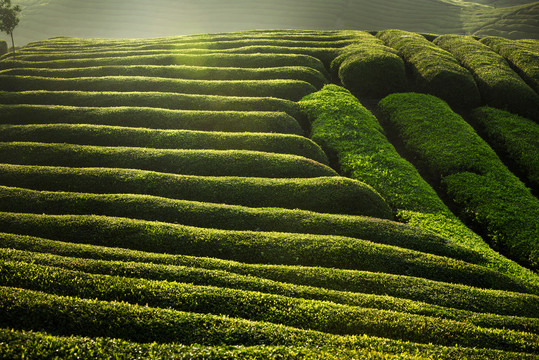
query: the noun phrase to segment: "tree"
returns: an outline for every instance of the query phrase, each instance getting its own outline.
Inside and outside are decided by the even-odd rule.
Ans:
[[[18,14],[21,10],[18,5],[14,6],[11,5],[11,0],[0,0],[0,31],[4,32],[11,36],[12,43],[13,49],[13,54],[15,54],[15,48],[13,35],[13,31],[19,22]]]

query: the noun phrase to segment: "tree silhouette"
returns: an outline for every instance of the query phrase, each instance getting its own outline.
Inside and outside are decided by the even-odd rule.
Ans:
[[[18,5],[12,7],[11,0],[0,0],[0,31],[4,32],[11,36],[13,51],[14,56],[15,54],[15,48],[13,35],[13,31],[19,22],[18,14],[21,10]]]

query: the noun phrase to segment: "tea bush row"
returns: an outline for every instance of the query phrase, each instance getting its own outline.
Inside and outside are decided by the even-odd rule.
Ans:
[[[280,154],[241,150],[214,150],[198,149],[178,150],[132,147],[75,145],[59,143],[19,142],[0,143],[0,156],[4,163],[14,164],[77,167],[129,168],[187,175],[212,176],[238,176],[276,178],[297,178],[331,176],[338,176],[334,170],[327,166],[305,158],[294,155]]]
[[[277,112],[285,113],[294,118],[303,125],[305,125],[296,102],[282,99],[263,97],[241,97],[169,93],[147,92],[114,92],[48,91],[39,90],[37,91],[13,92],[0,91],[0,104],[21,105],[59,105],[79,107],[130,107],[137,111],[145,111],[145,108],[156,108],[174,110],[190,110],[203,111],[207,113],[197,113],[200,115],[207,114],[212,111]],[[150,121],[140,122],[142,127],[148,126]],[[114,111],[117,109],[104,109],[102,111]]]
[[[287,30],[285,31],[265,30],[263,31],[246,31],[215,34],[202,34],[166,37],[155,39],[92,39],[68,37],[61,37],[38,41],[27,44],[21,51],[35,52],[36,51],[64,51],[67,49],[76,49],[80,51],[88,51],[105,49],[174,49],[179,46],[188,47],[192,44],[201,44],[203,48],[213,44],[218,47],[220,42],[235,41],[261,41],[265,40],[276,41],[280,41],[303,42],[306,47],[309,44],[313,44],[318,47],[326,47],[328,43],[352,41],[362,32],[356,31],[309,31]]]
[[[321,90],[302,99],[300,106],[312,123],[311,137],[325,149],[328,154],[333,154],[333,162],[338,164],[345,174],[373,186],[385,199],[399,219],[410,224],[433,231],[458,243],[479,251],[488,259],[484,264],[488,267],[507,274],[522,281],[528,288],[538,290],[539,281],[537,275],[510,261],[503,256],[489,248],[482,238],[474,233],[455,217],[432,188],[421,176],[414,166],[400,156],[386,137],[383,129],[375,118],[348,90],[332,85],[328,85]]]
[[[516,176],[509,171],[493,151],[479,136],[472,127],[457,114],[443,101],[431,95],[409,93],[389,95],[379,103],[389,122],[394,126],[409,152],[421,161],[426,170],[440,177],[448,196],[460,209],[462,216],[471,220],[481,227],[494,246],[508,256],[536,269],[539,267],[539,246],[535,240],[539,237],[539,231],[536,220],[539,216],[539,202]]]
[[[340,48],[336,47],[292,47],[273,45],[247,45],[241,47],[217,50],[198,48],[194,48],[175,50],[134,50],[130,49],[120,50],[116,50],[104,49],[100,51],[86,52],[63,51],[57,52],[24,53],[17,57],[21,64],[29,65],[33,63],[37,63],[55,61],[77,61],[97,59],[105,60],[107,64],[118,64],[114,59],[125,57],[131,57],[170,56],[179,57],[195,55],[200,56],[219,55],[224,56],[232,54],[251,55],[269,54],[274,55],[280,55],[285,54],[301,56],[308,56],[320,60],[325,66],[329,66],[330,62],[340,53]],[[203,62],[197,62],[187,61],[186,63],[178,62],[169,65],[199,65],[204,66]],[[316,67],[315,69],[325,75],[328,75],[324,68]],[[244,67],[243,64],[235,65],[229,62],[228,65],[238,67]],[[150,65],[163,65],[162,61],[156,64],[153,60]],[[215,62],[211,62],[211,66],[222,66]],[[271,64],[267,64],[263,67],[272,67]],[[246,67],[254,67],[250,65]]]
[[[51,294],[109,301],[119,301],[156,308],[163,308],[202,314],[226,315],[231,317],[280,324],[296,328],[313,330],[340,335],[359,335],[380,336],[406,341],[425,342],[443,345],[456,345],[495,348],[513,351],[524,351],[535,352],[539,351],[533,344],[539,343],[539,335],[504,329],[483,328],[467,323],[397,312],[348,306],[324,301],[308,300],[234,289],[192,285],[183,283],[159,281],[92,274],[38,265],[7,261],[0,264],[1,271],[0,284],[37,291],[46,291]],[[423,326],[417,327],[420,322]]]
[[[375,271],[412,276],[420,276],[428,279],[463,284],[485,288],[517,291],[523,290],[518,283],[507,276],[480,266],[462,261],[382,244],[377,244],[359,239],[338,236],[222,230],[192,227],[176,224],[110,217],[85,215],[47,215],[12,213],[1,213],[0,220],[1,228],[10,233],[38,236],[69,242],[78,242],[145,251],[210,257],[254,263],[332,267],[370,271]]]
[[[203,149],[226,150],[245,150],[302,156],[324,164],[328,164],[327,156],[319,146],[311,140],[302,136],[272,133],[225,132],[209,131],[175,130],[167,130],[100,125],[70,124],[61,124],[48,123],[44,124],[16,125],[0,125],[0,142],[30,142],[59,143],[100,146],[120,146],[165,149]],[[1,110],[9,106],[0,106]],[[233,113],[228,115],[233,118]],[[269,114],[262,113],[261,116]],[[181,116],[181,112],[176,113]]]
[[[173,43],[169,42],[154,41],[153,43],[139,44],[138,45],[118,44],[111,46],[105,45],[90,47],[82,47],[77,45],[57,48],[54,50],[43,46],[39,47],[25,47],[23,55],[46,51],[51,52],[67,53],[66,50],[76,49],[77,52],[85,52],[92,53],[106,51],[117,51],[122,50],[141,51],[145,50],[176,51],[193,49],[216,50],[224,50],[249,46],[276,46],[296,48],[337,48],[347,46],[354,42],[354,38],[350,37],[346,39],[342,38],[328,39],[303,40],[286,39],[275,37],[247,37],[232,38],[215,40],[213,39],[207,39],[200,41],[178,41]]]
[[[140,65],[130,66],[104,66],[58,69],[38,68],[17,68],[0,71],[1,75],[34,76],[60,78],[96,77],[115,76],[138,76],[181,79],[204,80],[226,80],[230,81],[239,80],[291,80],[304,81],[319,89],[328,82],[327,78],[320,72],[310,67],[296,66],[261,68],[219,67],[170,65],[172,66]]]
[[[371,187],[358,181],[342,177],[324,177],[297,179],[282,179],[239,177],[214,177],[173,174],[131,169],[83,168],[32,166],[0,164],[0,184],[8,186],[18,186],[38,190],[85,192],[96,193],[125,193],[155,195],[168,198],[240,205],[255,207],[276,207],[355,215],[364,215],[382,218],[392,218],[391,212],[384,201]]]
[[[94,335],[92,339],[76,336],[64,337],[60,335],[51,336],[39,332],[0,330],[0,337],[12,343],[37,344],[36,350],[45,348],[45,354],[52,350],[47,347],[54,346],[54,356],[67,348],[70,354],[85,353],[95,354],[94,347],[115,352],[118,348],[129,353],[135,352],[137,356],[149,352],[159,359],[162,350],[166,356],[174,356],[179,350],[192,348],[197,336],[204,342],[199,345],[194,345],[194,356],[199,351],[206,350],[202,354],[203,359],[224,355],[235,357],[239,353],[247,351],[245,358],[262,355],[262,358],[272,358],[282,350],[286,356],[286,350],[292,346],[304,349],[328,349],[330,354],[344,354],[345,358],[368,355],[376,359],[377,354],[372,354],[374,348],[384,353],[378,357],[383,359],[392,358],[390,354],[397,354],[398,358],[416,358],[414,354],[424,354],[426,358],[451,359],[457,357],[464,357],[470,359],[492,358],[503,359],[520,359],[533,358],[533,354],[518,353],[488,349],[474,349],[459,347],[446,347],[391,340],[365,336],[339,336],[269,324],[252,322],[221,317],[194,314],[190,317],[185,313],[147,308],[120,303],[109,303],[65,297],[47,296],[41,293],[19,290],[25,301],[12,310],[12,314],[20,311],[32,304],[30,297],[49,300],[40,307],[46,312],[44,320],[51,318],[59,311],[53,308],[62,304],[64,309],[61,317],[50,323],[41,331],[61,326],[73,317],[75,321],[69,328],[76,328],[78,334],[91,336],[112,319],[119,320],[103,335]],[[108,317],[102,316],[89,322],[89,330],[81,323],[88,317],[85,313],[79,321],[75,313],[75,306],[84,306],[86,310],[92,310],[100,314],[107,309]],[[145,331],[138,336],[133,334],[142,324],[129,329],[137,314],[144,319],[144,325],[151,324],[157,333],[152,336]],[[153,342],[137,343],[124,340],[129,339],[154,338],[162,333],[168,334],[161,343]],[[105,337],[94,337],[119,333],[123,336]],[[10,354],[11,347],[6,347],[1,350]],[[267,350],[271,351],[269,357],[264,357]],[[127,330],[119,331],[120,326],[125,326]],[[291,355],[296,359],[296,349]],[[241,344],[243,338],[248,344]],[[168,333],[169,327],[175,331]],[[173,339],[182,339],[181,343]],[[188,334],[195,329],[192,336]],[[17,292],[9,292],[15,296]],[[218,350],[217,356],[212,354]],[[27,322],[32,322],[25,316]]]
[[[489,144],[506,162],[517,174],[521,175],[524,182],[530,186],[534,191],[539,191],[539,125],[531,120],[522,117],[505,111],[489,107],[482,107],[474,110],[471,117],[472,121],[479,129],[480,133],[485,135],[485,139]]]
[[[146,220],[154,220],[191,226],[232,230],[242,230],[303,233],[353,237],[378,243],[392,245],[481,264],[485,261],[481,254],[452,242],[431,232],[392,221],[368,217],[309,212],[297,209],[267,208],[253,208],[231,205],[179,200],[144,195],[128,194],[100,194],[38,191],[0,186],[0,211],[57,214],[101,215]]]
[[[355,43],[341,49],[339,55],[331,62],[330,67],[331,71],[334,76],[339,78],[341,83],[347,88],[363,96],[372,97],[381,97],[393,92],[401,91],[405,89],[407,85],[404,62],[395,50],[384,45],[383,41],[368,33],[363,33],[362,37],[358,39]]]
[[[516,69],[519,74],[535,91],[539,93],[539,51],[537,47],[535,49],[520,42],[499,37],[491,36],[487,36],[479,40],[484,44],[487,45],[505,58],[512,67]]]
[[[326,72],[324,65],[320,60],[311,56],[298,54],[218,54],[183,54],[171,55],[165,54],[96,58],[71,59],[61,60],[30,61],[11,59],[6,59],[0,62],[0,69],[25,67],[38,68],[73,68],[97,66],[122,65],[177,65],[198,66],[221,67],[264,68],[288,66],[299,66],[310,67],[322,73]]]
[[[453,106],[461,108],[469,108],[478,106],[482,100],[474,79],[470,72],[461,66],[453,55],[433,44],[420,34],[401,30],[385,30],[378,32],[376,36],[381,39],[389,46],[399,51],[399,54],[403,56],[415,79],[418,91],[433,94],[443,99]]]
[[[346,360],[353,356],[368,356],[372,359],[386,359],[401,358],[400,355],[381,354],[372,350],[361,349],[356,351],[332,348],[306,347],[264,346],[211,346],[151,343],[141,344],[117,339],[107,338],[71,336],[56,336],[41,332],[25,331],[19,331],[11,329],[0,329],[0,341],[10,345],[0,348],[0,357],[12,359],[24,358],[29,359],[61,358],[67,360],[90,359],[101,360],[108,360],[113,353],[116,359],[133,359],[137,358],[152,359],[185,359],[189,360],[232,359],[246,360],[251,359],[297,359],[312,360],[317,359]],[[408,359],[420,359],[419,357],[406,353]],[[515,356],[505,351],[506,356]]]
[[[32,76],[0,75],[0,91],[30,91],[34,90],[57,91],[104,91],[127,92],[161,92],[186,94],[258,97],[272,97],[296,101],[316,90],[313,86],[306,82],[294,80],[220,80],[216,81],[208,80],[188,80],[178,79],[119,76],[71,78],[56,78]]]
[[[0,102],[9,102],[13,105],[0,105],[1,116],[0,123],[16,125],[29,124],[71,124],[73,128],[80,128],[80,124],[118,126],[134,128],[174,130],[179,129],[190,130],[224,132],[244,132],[298,134],[303,134],[303,130],[296,119],[284,112],[274,111],[236,111],[174,110],[146,107],[136,107],[136,101],[143,98],[143,94],[137,94],[133,99],[128,101],[132,106],[97,107],[91,105],[106,106],[106,102],[110,100],[105,97],[89,93],[84,94],[34,92],[13,94],[0,92]],[[46,103],[63,102],[69,104],[84,104],[88,106],[24,105],[24,102],[38,102]],[[121,96],[124,100],[130,98],[117,93],[113,94],[109,93],[112,98]],[[168,106],[174,106],[172,101],[168,100]],[[155,100],[158,96],[148,95]],[[59,101],[54,100],[56,94]],[[21,100],[22,104],[18,104],[17,100]],[[143,105],[153,105],[149,103]]]
[[[338,291],[279,282],[251,276],[245,276],[219,270],[211,270],[189,267],[131,262],[126,262],[95,260],[84,258],[77,258],[8,249],[0,249],[0,258],[6,261],[31,263],[87,273],[117,276],[150,280],[171,281],[201,286],[208,286],[260,292],[267,294],[281,295],[286,297],[325,301],[356,307],[395,311],[412,314],[422,315],[464,322],[483,327],[496,328],[505,328],[520,331],[539,333],[539,319],[531,318],[502,316],[485,313],[477,313],[444,307],[392,297]],[[41,269],[35,269],[33,273],[39,273]]]
[[[539,299],[537,295],[487,289],[434,281],[419,277],[413,277],[376,272],[371,272],[333,268],[275,265],[241,263],[228,260],[219,259],[145,252],[122,248],[114,248],[85,244],[64,242],[29,236],[4,233],[0,233],[0,247],[7,249],[13,249],[80,258],[73,263],[80,264],[84,263],[84,259],[93,259],[109,261],[133,262],[139,266],[155,266],[164,265],[177,267],[198,268],[203,272],[207,270],[219,271],[219,278],[230,279],[230,273],[236,286],[246,283],[237,278],[234,274],[245,276],[253,281],[264,279],[281,283],[292,284],[338,291],[388,296],[451,308],[483,313],[528,317],[535,317],[539,311]],[[257,286],[263,286],[267,292],[266,283],[257,282]],[[198,280],[210,281],[207,276]],[[223,281],[218,279],[219,285]],[[223,276],[223,272],[229,273]]]
[[[315,344],[319,346],[330,345],[331,340],[339,340],[339,336],[308,330],[299,329],[263,322],[257,322],[208,314],[188,313],[170,309],[162,309],[116,302],[108,302],[57,296],[28,290],[0,288],[0,309],[6,315],[0,322],[3,326],[22,327],[26,329],[52,331],[59,334],[72,334],[88,336],[105,336],[141,342],[179,342],[185,344],[215,345],[219,344],[234,345],[304,345]],[[466,343],[474,342],[480,347],[536,353],[537,335],[499,330],[475,328],[468,326],[464,326],[459,330],[467,332],[469,337],[462,340]],[[439,334],[438,340],[448,342],[460,340],[457,333],[454,338],[442,336],[452,334],[437,327],[439,323],[433,322],[430,327],[431,332]],[[354,338],[342,337],[341,343],[353,343]]]
[[[434,40],[435,44],[452,53],[474,76],[483,100],[487,105],[508,110],[533,119],[539,122],[539,95],[525,83],[509,65],[503,57],[487,46],[471,37],[456,35],[443,35]]]

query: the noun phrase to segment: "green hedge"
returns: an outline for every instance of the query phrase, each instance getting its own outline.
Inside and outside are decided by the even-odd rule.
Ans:
[[[482,238],[474,233],[455,217],[427,182],[423,179],[414,166],[400,156],[385,136],[382,128],[375,117],[352,96],[348,90],[329,84],[323,90],[308,96],[299,103],[302,109],[312,122],[312,138],[322,146],[328,154],[333,154],[338,165],[347,175],[373,186],[384,198],[396,214],[398,218],[407,223],[426,229],[481,252],[487,259],[485,266],[510,275],[518,279],[530,289],[539,290],[539,279],[536,274],[519,266],[493,250],[484,242]]]
[[[0,348],[0,356],[12,359],[18,358],[35,359],[51,358],[72,359],[88,358],[97,359],[110,359],[111,353],[122,359],[142,358],[147,359],[241,359],[302,359],[309,360],[313,359],[345,360],[355,358],[382,359],[408,359],[412,360],[429,358],[444,359],[452,359],[463,357],[470,359],[533,359],[535,355],[496,350],[455,347],[446,347],[394,341],[368,337],[355,337],[352,345],[345,346],[342,341],[337,345],[336,337],[334,345],[321,346],[311,343],[293,346],[269,346],[265,345],[251,346],[225,345],[211,346],[152,343],[136,343],[118,339],[96,337],[64,336],[55,336],[41,332],[0,329],[0,341],[10,345]]]
[[[70,335],[99,336],[124,339],[139,342],[176,342],[186,344],[215,345],[301,345],[313,343],[320,346],[329,344],[330,340],[337,340],[335,336],[318,332],[291,328],[280,325],[264,323],[213,315],[182,312],[169,309],[160,309],[124,303],[80,299],[69,297],[61,297],[33,291],[0,287],[0,311],[3,315],[0,319],[0,326],[46,331],[61,335]]]
[[[364,35],[355,43],[342,49],[340,55],[335,58],[331,64],[331,70],[334,75],[338,77],[343,85],[350,90],[358,93],[363,96],[374,97],[381,97],[393,92],[401,91],[405,89],[407,85],[404,63],[395,50],[385,46],[383,42],[374,36],[364,32]]]
[[[65,54],[94,53],[130,51],[162,51],[160,52],[199,50],[213,51],[226,50],[257,46],[268,46],[294,48],[339,48],[349,45],[355,41],[354,36],[313,39],[303,38],[304,39],[290,38],[265,38],[257,37],[241,36],[239,37],[222,37],[211,39],[203,39],[187,41],[176,41],[172,42],[162,41],[132,43],[100,44],[94,43],[94,46],[89,46],[79,42],[70,44],[66,46],[54,47],[48,47],[44,44],[41,46],[26,46],[24,50],[24,54],[33,55],[38,55],[45,52],[54,54],[60,52]]]
[[[4,142],[21,141],[34,142],[67,143],[84,145],[142,147],[166,149],[203,149],[226,150],[246,150],[303,156],[323,164],[328,164],[327,156],[319,146],[311,140],[302,136],[270,133],[248,133],[244,132],[230,133],[212,131],[164,130],[100,125],[68,124],[52,124],[48,123],[41,125],[0,125],[0,141]],[[0,106],[1,111],[8,106]],[[234,114],[229,114],[230,119]]]
[[[8,46],[6,41],[2,40],[0,40],[0,56],[6,54],[8,51]]]
[[[223,271],[184,267],[128,262],[108,261],[76,258],[8,249],[0,249],[0,258],[9,263],[2,274],[6,284],[35,289],[43,283],[33,284],[41,275],[54,279],[54,285],[45,289],[49,292],[66,294],[62,289],[49,290],[59,286],[65,274],[57,278],[43,267],[23,269],[26,266],[43,265],[86,273],[116,276],[96,279],[104,279],[114,287],[111,282],[117,281],[117,276],[150,280],[170,281],[183,283],[186,295],[195,296],[200,291],[203,298],[207,288],[210,292],[216,291],[216,303],[228,295],[217,288],[244,290],[235,294],[237,299],[247,296],[253,296],[253,303],[260,293],[282,295],[275,298],[277,302],[288,299],[286,297],[325,301],[355,307],[395,311],[412,314],[436,317],[468,323],[478,326],[490,328],[502,328],[539,334],[539,320],[535,318],[501,316],[485,313],[477,313],[432,305],[398,298],[337,291],[290,284],[249,276],[245,276]],[[130,286],[134,288],[148,287],[152,289],[153,282],[135,280]],[[31,263],[35,265],[17,265],[13,268],[21,269],[22,273],[9,275],[9,271],[13,266],[13,262]],[[15,280],[22,274],[27,274],[26,270],[36,275],[31,279]],[[214,313],[221,311],[217,307],[202,311]],[[125,281],[121,280],[117,289],[125,288]],[[130,302],[139,303],[141,299],[135,299]],[[85,274],[80,277],[88,279],[89,275]],[[67,290],[73,295],[77,290]],[[85,285],[81,282],[77,282],[81,288]],[[70,289],[71,282],[64,288]],[[266,302],[276,303],[267,298]],[[80,273],[70,272],[75,276]],[[310,315],[302,315],[303,319]],[[252,291],[257,291],[254,297]],[[119,294],[115,299],[121,299]],[[297,307],[302,308],[302,302]],[[339,328],[344,330],[346,325]],[[280,308],[289,306],[284,304]],[[173,289],[167,292],[174,293]]]
[[[379,105],[389,121],[395,128],[408,151],[419,160],[426,170],[440,177],[448,196],[459,208],[462,216],[475,222],[486,234],[494,246],[507,255],[532,268],[539,269],[539,245],[536,240],[539,236],[539,229],[536,221],[539,216],[539,202],[516,176],[507,169],[494,152],[460,116],[452,111],[446,103],[435,97],[429,95],[409,93],[391,95],[382,100]]]
[[[318,213],[295,210],[271,208],[253,208],[230,205],[168,199],[144,195],[120,194],[113,195],[34,191],[28,189],[0,187],[0,211],[56,214],[103,215],[145,220],[154,220],[193,226],[231,230],[242,230],[302,233],[347,236],[434,254],[480,264],[484,263],[484,259],[479,253],[453,243],[428,231],[391,221],[367,217]]]
[[[360,335],[377,336],[407,341],[424,342],[442,345],[459,345],[501,349],[515,351],[539,352],[539,335],[505,329],[483,328],[467,323],[399,312],[348,306],[324,301],[308,300],[255,292],[216,287],[200,286],[175,282],[159,281],[92,274],[39,265],[8,261],[0,263],[0,285],[10,286],[38,291],[45,291],[50,294],[108,301],[119,301],[156,308],[163,308],[202,314],[226,315],[231,317],[280,324],[297,328],[315,330],[338,335]],[[421,328],[415,325],[421,323]]]
[[[385,30],[377,33],[377,37],[381,39],[389,46],[399,51],[407,63],[415,78],[418,91],[433,94],[443,99],[453,106],[460,108],[470,108],[480,105],[481,97],[473,77],[468,70],[460,66],[458,62],[452,54],[436,46],[419,34],[411,32],[398,30]]]
[[[346,45],[334,46],[330,43],[322,47],[299,46],[295,47],[272,44],[260,45],[255,45],[245,44],[239,47],[233,47],[226,49],[189,48],[177,49],[141,49],[125,48],[105,49],[101,48],[90,51],[79,51],[76,49],[67,49],[63,51],[37,52],[24,52],[18,59],[26,64],[33,62],[66,61],[101,59],[109,62],[109,59],[127,57],[170,56],[182,57],[195,55],[202,56],[224,56],[232,54],[237,54],[246,55],[250,54],[255,55],[265,54],[280,55],[286,54],[302,56],[309,56],[320,60],[325,65],[329,65],[333,59],[337,56],[342,46],[350,45],[353,41],[348,41]],[[241,63],[240,65],[232,65],[239,67],[253,67],[252,64]],[[321,72],[326,75],[325,69],[314,67]],[[222,66],[213,61],[211,66]],[[192,60],[188,60],[188,64],[193,64]],[[312,62],[309,62],[309,66],[312,66]],[[272,65],[267,65],[263,67],[269,67]]]
[[[364,215],[382,218],[392,218],[391,211],[380,196],[369,186],[358,181],[341,177],[326,177],[299,179],[280,179],[237,177],[210,177],[172,174],[130,169],[79,168],[29,166],[0,164],[0,184],[8,186],[17,186],[40,190],[52,190],[101,193],[127,193],[152,195],[170,198],[260,207],[278,207],[355,215]]]
[[[302,63],[281,61],[274,64],[262,58],[263,68],[271,68],[279,66],[306,66],[319,72],[325,76],[329,75],[325,69],[340,52],[340,47],[292,47],[268,45],[256,45],[222,50],[194,49],[172,50],[139,50],[125,49],[85,52],[74,52],[70,51],[31,53],[24,53],[18,58],[21,66],[42,67],[41,65],[32,65],[53,62],[69,62],[74,61],[71,66],[67,65],[67,68],[88,66],[88,61],[91,66],[97,66],[102,65],[92,60],[98,59],[105,65],[111,65],[126,64],[118,59],[127,58],[134,59],[128,64],[133,65],[183,65],[198,66],[258,68],[251,62],[241,59],[237,62],[233,62],[226,56],[233,55],[253,56],[270,55],[274,56],[289,55],[310,57]],[[210,61],[192,60],[192,56],[210,56]],[[224,57],[224,65],[215,60],[216,57]],[[324,66],[320,66],[314,59],[320,61]],[[146,61],[134,58],[151,59]],[[58,65],[51,65],[52,68],[58,68]]]
[[[32,42],[24,47],[25,51],[33,52],[38,51],[64,51],[67,49],[75,49],[78,51],[99,51],[105,49],[174,49],[178,47],[188,47],[195,43],[203,44],[203,49],[211,45],[218,46],[219,43],[230,41],[261,41],[265,40],[276,41],[281,41],[286,40],[296,42],[305,42],[305,45],[309,44],[317,44],[321,47],[326,47],[328,42],[344,42],[353,40],[362,32],[356,31],[336,31],[274,30],[247,31],[211,34],[200,34],[184,36],[177,36],[155,39],[94,39],[67,37],[60,37],[39,41]]]
[[[266,279],[283,283],[285,287],[291,284],[342,291],[346,293],[371,294],[411,300],[450,308],[466,310],[475,312],[527,317],[535,317],[539,311],[539,297],[534,295],[496,290],[492,290],[434,281],[419,277],[413,277],[376,272],[370,272],[332,268],[294,266],[250,264],[218,259],[144,252],[126,249],[105,247],[78,243],[70,243],[14,234],[0,233],[0,247],[65,256],[110,261],[133,262],[135,267],[162,265],[177,267],[197,268],[201,270],[192,274],[200,281],[211,281],[200,273],[210,270],[219,271],[219,277],[216,285],[222,285],[223,271],[226,272],[225,281],[230,278],[231,273],[245,276],[259,286],[266,286],[259,279]],[[246,284],[233,275],[232,282],[237,285]],[[83,262],[75,260],[71,266],[79,266]],[[157,273],[163,275],[162,268],[158,268]],[[287,288],[286,296],[292,288]]]
[[[57,296],[34,291],[2,287],[0,291],[0,311],[5,315],[0,320],[0,325],[25,329],[50,331],[62,335],[74,334],[88,336],[101,336],[117,338],[140,342],[179,342],[184,344],[219,345],[300,345],[315,344],[319,346],[330,345],[332,341],[353,345],[355,338],[341,337],[316,331],[299,329],[263,322],[257,322],[208,314],[188,313],[170,309],[162,309],[117,302],[108,302]],[[462,340],[463,344],[472,344],[477,347],[498,349],[512,351],[537,352],[537,335],[504,330],[485,329],[451,323],[455,329],[462,331],[461,335],[448,331],[442,327],[443,320],[424,321],[426,329],[425,336],[430,332],[429,338],[436,338],[439,342],[456,343]],[[388,331],[397,331],[391,327],[392,322],[382,322],[386,319],[371,318],[364,320],[386,326]],[[417,327],[412,323],[408,323],[409,328]],[[423,342],[425,338],[417,340]]]
[[[161,92],[206,95],[213,95],[247,97],[273,97],[296,101],[316,90],[311,84],[302,81],[292,80],[236,80],[232,81],[226,80],[193,80],[173,79],[149,77],[131,76],[90,77],[78,78],[57,78],[30,76],[0,75],[0,90],[7,91],[24,91],[37,90],[60,91],[92,91],[145,92]]]
[[[333,85],[327,85],[320,91],[309,95],[301,100],[299,104],[302,110],[311,122],[311,138],[323,148],[328,154],[333,155],[333,159],[346,175],[363,181],[371,185],[384,197],[395,213],[402,209],[407,209],[428,212],[440,212],[446,209],[434,190],[423,180],[415,168],[398,154],[394,147],[387,139],[384,131],[375,117],[346,89]]]
[[[504,58],[487,46],[471,37],[458,35],[444,35],[437,38],[434,43],[453,54],[474,76],[482,96],[483,101],[488,105],[500,108],[505,108],[521,115],[530,117],[539,122],[539,95],[524,82],[511,68]]]
[[[91,53],[95,53],[119,51],[149,51],[154,50],[163,52],[198,49],[209,50],[224,50],[247,47],[258,46],[274,46],[294,48],[335,48],[347,46],[354,42],[354,38],[339,38],[324,40],[291,39],[275,38],[251,38],[247,37],[229,38],[209,39],[201,41],[177,42],[171,43],[156,41],[152,44],[147,43],[144,45],[134,45],[96,46],[89,48],[78,49],[76,45],[57,50],[65,54],[67,49],[79,53],[84,52]],[[37,47],[27,48],[25,53],[32,55],[44,51]]]
[[[97,360],[109,360],[112,353],[116,359],[184,359],[189,360],[236,359],[241,360],[264,359],[340,360],[347,360],[354,356],[367,356],[371,359],[400,359],[402,354],[394,355],[363,349],[355,351],[328,347],[322,348],[314,346],[305,347],[265,346],[211,346],[151,343],[141,344],[118,339],[74,336],[65,337],[49,335],[45,333],[28,331],[20,331],[9,329],[0,329],[0,341],[9,346],[0,348],[0,357],[8,359],[42,359],[57,358],[67,360],[92,359]],[[422,359],[410,353],[406,353],[407,359]],[[504,354],[509,358],[516,355],[506,352]],[[493,351],[482,350],[486,353],[493,353]],[[428,354],[428,350],[423,351]]]
[[[322,62],[318,59],[311,56],[298,54],[179,54],[175,55],[160,54],[154,55],[127,56],[106,58],[90,58],[66,60],[35,61],[13,60],[8,60],[0,61],[0,69],[19,67],[52,68],[71,68],[95,66],[120,65],[182,65],[195,66],[228,67],[263,68],[287,66],[303,66],[310,67],[323,73],[326,71]]]
[[[299,108],[296,103],[288,100],[263,97],[240,97],[209,95],[145,92],[104,92],[58,91],[44,91],[11,92],[0,92],[0,104],[6,104],[17,105],[22,104],[45,105],[60,105],[80,107],[135,107],[137,111],[146,111],[140,107],[176,110],[188,110],[207,111],[199,114],[203,115],[211,111],[274,112],[284,112],[304,124]],[[145,121],[146,127],[151,122]]]
[[[336,53],[343,46],[350,45],[353,41],[348,41],[340,46],[335,46],[330,42],[322,46],[311,47],[308,43],[303,46],[289,46],[271,42],[267,43],[237,43],[238,46],[223,47],[222,49],[197,47],[195,43],[188,47],[182,47],[175,49],[132,49],[134,48],[95,49],[91,51],[78,51],[75,49],[68,49],[61,51],[39,52],[24,52],[17,59],[27,62],[36,62],[66,60],[91,59],[98,58],[102,59],[141,56],[165,55],[172,56],[201,55],[223,55],[232,53],[239,54],[260,54],[264,53],[281,54],[289,54],[308,55],[317,58],[323,57],[329,53]],[[214,43],[224,45],[221,43]]]
[[[113,146],[109,147],[52,143],[26,142],[11,142],[9,143],[0,143],[0,156],[4,163],[16,164],[76,167],[129,168],[187,175],[210,176],[236,176],[278,178],[298,178],[332,176],[338,175],[334,170],[327,166],[306,158],[294,155],[280,154],[242,150],[215,150],[197,149],[179,150]]]
[[[35,76],[61,78],[93,77],[116,76],[141,76],[183,79],[204,80],[262,80],[283,79],[304,81],[309,83],[318,89],[325,85],[328,81],[324,75],[311,67],[296,66],[263,68],[243,68],[221,67],[187,66],[175,65],[177,66],[168,66],[134,65],[132,66],[106,66],[75,68],[58,69],[38,68],[17,68],[0,71],[2,75]]]
[[[521,76],[535,91],[539,93],[539,62],[538,49],[526,45],[518,41],[506,39],[501,37],[488,36],[479,40],[484,44],[487,45],[504,57]]]
[[[190,227],[182,225],[111,217],[80,215],[47,215],[12,213],[1,213],[0,220],[1,228],[10,233],[38,236],[69,242],[80,242],[139,250],[198,256],[205,256],[254,263],[333,267],[383,272],[413,276],[419,276],[429,279],[487,288],[518,291],[522,288],[509,277],[480,266],[453,259],[371,242],[359,239],[338,236],[220,230]]]
[[[59,123],[74,124],[89,124],[161,129],[181,129],[207,131],[234,132],[252,132],[296,134],[303,134],[303,130],[296,119],[284,112],[274,111],[236,111],[174,110],[146,107],[136,107],[136,100],[144,100],[144,94],[138,93],[133,100],[118,93],[110,94],[111,98],[89,93],[73,93],[30,92],[12,94],[0,93],[0,101],[13,103],[13,105],[0,105],[1,118],[0,123],[17,125],[22,124],[55,124]],[[76,106],[35,105],[18,104],[17,100],[23,102],[54,103],[55,94],[59,101]],[[118,102],[119,98],[133,106],[106,107]],[[105,107],[81,107],[77,105],[96,105]],[[159,97],[152,94],[147,96],[156,101]],[[175,106],[171,98],[166,105]],[[142,105],[152,105],[149,101]],[[109,101],[116,96],[116,101]]]
[[[530,120],[508,112],[488,107],[482,107],[474,110],[470,118],[478,128],[481,134],[485,135],[486,140],[489,144],[506,162],[536,193],[539,189],[539,125]]]

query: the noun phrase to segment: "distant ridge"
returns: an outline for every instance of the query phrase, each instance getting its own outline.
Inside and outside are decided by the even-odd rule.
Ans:
[[[57,36],[120,38],[158,37],[171,35],[239,31],[253,29],[308,29],[331,30],[349,29],[374,30],[397,28],[408,31],[434,33],[447,33],[503,36],[509,38],[539,38],[539,2],[521,1],[496,1],[482,0],[471,2],[455,0],[396,0],[392,1],[338,0],[329,2],[320,0],[287,1],[283,0],[261,1],[233,0],[225,2],[213,0],[175,2],[170,0],[140,1],[114,1],[98,0],[90,2],[79,0],[18,0],[22,8],[21,21],[15,33],[18,45]]]

